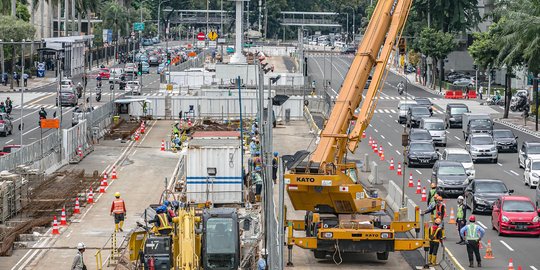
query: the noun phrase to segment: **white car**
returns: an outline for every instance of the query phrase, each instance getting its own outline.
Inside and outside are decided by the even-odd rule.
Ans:
[[[126,84],[125,91],[129,93],[132,93],[132,95],[141,95],[141,88],[139,82],[140,81],[128,81]]]
[[[470,153],[464,149],[460,148],[446,148],[442,154],[441,157],[442,160],[454,161],[459,162],[463,165],[470,180],[475,179],[475,170],[473,162]]]
[[[531,158],[527,159],[525,163],[524,180],[525,185],[527,185],[531,187],[529,188],[534,188],[538,186],[540,179],[540,159],[529,159]]]
[[[60,85],[61,89],[61,91],[64,90],[73,90],[74,85],[72,81],[72,80],[65,78],[61,81]]]

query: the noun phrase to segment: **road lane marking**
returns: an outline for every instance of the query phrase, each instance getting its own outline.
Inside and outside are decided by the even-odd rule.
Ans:
[[[422,175],[422,173],[417,169],[414,170],[419,174]]]
[[[518,176],[520,175],[512,170],[510,170],[511,173],[517,176]]]
[[[373,130],[376,132],[378,132],[378,130],[376,129]]]
[[[383,139],[387,139],[383,136],[385,135],[381,135],[382,140]]]
[[[479,221],[476,222],[484,229],[488,229],[487,228],[484,224]]]
[[[393,146],[389,141],[388,143],[392,148]]]
[[[502,164],[501,163],[497,163],[497,165],[502,166]]]
[[[401,153],[397,150],[395,150],[398,155],[401,155]]]
[[[514,249],[507,244],[507,243],[502,240],[499,240],[503,245],[511,251],[514,251]]]
[[[538,270],[536,267],[532,266],[529,267],[534,270]]]
[[[459,137],[455,136],[454,136],[459,142],[461,139]]]
[[[12,142],[14,140],[12,139],[5,142],[6,145]]]
[[[51,94],[43,96],[43,97],[36,99],[35,99],[28,103],[28,105],[32,105],[47,98],[51,97],[55,95],[57,95],[57,93],[51,93]],[[24,109],[24,106],[23,107]]]

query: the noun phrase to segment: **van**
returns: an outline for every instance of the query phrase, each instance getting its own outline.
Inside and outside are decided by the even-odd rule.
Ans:
[[[433,141],[436,145],[441,145],[445,147],[446,147],[447,141],[446,131],[445,126],[444,120],[443,120],[439,118],[423,118],[420,122],[419,127],[420,129],[424,129],[428,130],[432,137]]]
[[[469,136],[473,133],[486,133],[492,136],[493,128],[493,123],[489,115],[484,113],[464,113],[462,120],[462,130],[464,139],[467,140]]]
[[[464,113],[469,113],[469,109],[468,109],[467,105],[460,103],[450,103],[446,105],[445,118],[446,128],[458,127],[462,127],[463,123],[462,121],[462,117]]]

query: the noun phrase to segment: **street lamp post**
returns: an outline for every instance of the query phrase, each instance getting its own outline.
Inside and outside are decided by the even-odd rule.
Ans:
[[[160,34],[160,24],[161,24],[160,20],[160,16],[161,4],[167,2],[171,1],[169,0],[162,0],[164,1],[160,1],[158,5],[158,14],[157,21],[158,19],[157,30],[157,36],[159,40]],[[142,22],[142,19],[141,20]]]
[[[352,39],[350,40],[354,41],[355,31],[355,9],[351,6],[345,6],[346,8],[350,8],[352,11]],[[348,20],[348,15],[347,18],[347,35],[349,35]]]

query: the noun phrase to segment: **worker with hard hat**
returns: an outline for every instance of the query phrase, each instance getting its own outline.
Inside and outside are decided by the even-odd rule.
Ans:
[[[437,255],[439,247],[444,238],[444,229],[442,226],[441,222],[442,222],[440,218],[436,218],[433,225],[429,227],[428,233],[429,241],[430,241],[429,246],[430,244],[429,249],[428,264],[431,265],[437,265]]]
[[[260,253],[259,255],[259,259],[257,263],[257,270],[266,270],[267,266],[266,257],[267,257],[267,253],[266,249],[263,248]]]
[[[431,188],[428,194],[427,203],[428,207],[432,202],[433,204],[435,201],[435,195],[437,195],[437,184],[436,182],[432,182],[431,184]]]
[[[85,244],[81,242],[77,244],[77,249],[78,251],[74,258],[72,265],[70,269],[73,270],[81,270],[86,269],[84,262],[83,254],[86,248]]]
[[[464,202],[464,197],[460,195],[457,199],[458,207],[457,205],[456,223],[458,231],[459,233],[466,224],[466,213],[467,207]],[[456,243],[462,245],[466,244],[460,232],[460,241]]]
[[[262,187],[263,185],[263,180],[261,174],[262,169],[260,166],[256,166],[255,170],[256,171],[252,172],[252,184],[255,185],[255,197],[257,202],[260,202],[261,198]]]
[[[279,159],[279,154],[278,152],[274,152],[273,154],[272,165],[272,178],[275,185],[277,179],[277,175]]]
[[[481,260],[480,253],[479,249],[481,240],[485,234],[485,230],[480,226],[476,224],[476,219],[474,215],[469,216],[469,225],[465,226],[460,230],[460,234],[465,240],[467,244],[467,251],[469,262],[469,267],[474,267],[473,262],[474,262],[473,253],[476,258],[478,268],[481,267]]]
[[[432,220],[434,220],[437,218],[441,219],[442,222],[444,222],[444,218],[446,213],[446,206],[443,201],[442,197],[440,195],[436,194],[435,196],[434,194],[435,200],[435,202],[431,203],[430,204],[428,208],[422,213],[423,215],[429,213],[433,214],[432,215]],[[444,225],[445,224],[441,225],[444,226]]]
[[[121,231],[122,233],[123,229],[123,224],[125,219],[126,209],[124,200],[120,198],[120,194],[121,193],[117,192],[113,195],[115,196],[115,201],[114,199],[111,206],[110,215],[114,215],[115,228],[115,232]]]
[[[176,134],[180,135],[180,122],[178,121],[174,121],[176,122],[172,125],[172,129],[173,135]]]
[[[173,228],[171,224],[172,222],[172,218],[168,213],[167,208],[162,205],[156,208],[156,213],[155,217],[151,220],[149,222],[154,224],[153,230],[156,235],[168,235],[172,233]]]

